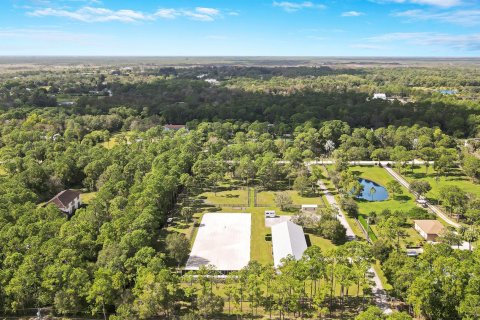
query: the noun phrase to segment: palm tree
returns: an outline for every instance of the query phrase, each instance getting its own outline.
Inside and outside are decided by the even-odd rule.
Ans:
[[[375,195],[376,191],[375,186],[374,188],[373,185],[369,191],[370,196],[371,194],[371,199],[373,202],[374,193]]]

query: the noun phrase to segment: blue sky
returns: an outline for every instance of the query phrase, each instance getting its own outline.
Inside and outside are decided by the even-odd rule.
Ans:
[[[107,55],[170,56],[349,56],[480,56],[480,0],[314,0],[310,1],[226,0],[54,0],[0,0],[0,55]]]

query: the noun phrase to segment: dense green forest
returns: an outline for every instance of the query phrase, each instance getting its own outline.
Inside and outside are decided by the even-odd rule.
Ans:
[[[293,189],[301,194],[315,193],[317,179],[326,179],[325,173],[306,169],[304,162],[333,160],[329,178],[342,195],[342,205],[352,219],[359,216],[348,191],[356,188],[357,176],[348,172],[349,161],[389,161],[401,172],[414,171],[413,160],[431,161],[438,180],[460,170],[475,185],[480,179],[480,160],[458,140],[480,136],[479,70],[453,67],[385,68],[196,66],[191,68],[102,66],[19,71],[0,74],[0,312],[9,315],[34,315],[39,308],[56,315],[119,319],[183,318],[195,319],[243,316],[379,319],[409,319],[416,316],[431,319],[476,319],[480,313],[480,250],[459,251],[446,244],[426,245],[424,253],[417,258],[406,257],[404,249],[393,240],[346,242],[344,227],[324,211],[325,227],[313,226],[314,233],[335,243],[335,250],[325,251],[313,244],[301,260],[287,259],[279,271],[255,261],[227,278],[217,278],[218,271],[207,267],[194,274],[180,270],[190,250],[189,238],[167,230],[168,218],[191,219],[199,193],[222,190],[227,183],[277,192]],[[457,190],[443,193],[439,200],[468,229],[477,232],[480,224],[480,194]],[[379,261],[401,311],[388,316],[375,308],[368,268]],[[55,206],[43,204],[63,189],[77,189],[92,196],[72,217],[62,214]],[[393,235],[406,221],[385,218]],[[166,131],[164,124],[187,124],[188,130]],[[390,100],[370,99],[378,91],[396,99]],[[425,211],[393,214],[427,216]],[[457,90],[455,95],[440,94],[441,89]]]

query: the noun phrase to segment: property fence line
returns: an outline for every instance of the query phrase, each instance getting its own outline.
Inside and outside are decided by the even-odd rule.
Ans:
[[[371,240],[369,235],[367,231],[357,218],[354,219],[355,221],[362,231],[366,238],[369,243],[372,243],[372,240]]]

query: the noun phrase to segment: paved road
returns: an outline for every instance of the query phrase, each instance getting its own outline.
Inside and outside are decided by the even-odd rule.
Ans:
[[[331,207],[338,210],[338,213],[337,218],[345,228],[346,230],[346,235],[348,240],[352,240],[356,239],[356,237],[345,216],[345,214],[338,204],[335,198],[328,189],[323,182],[324,181],[319,180],[318,183],[320,189],[325,196]]]
[[[428,202],[427,203],[428,208],[445,221],[452,226],[456,228],[460,228],[460,224],[457,223],[452,220],[437,207]],[[402,185],[406,188],[409,189],[410,184],[401,176],[397,173],[391,168],[387,166],[383,166],[384,169]]]
[[[369,270],[373,275],[374,286],[373,287],[372,291],[374,295],[374,299],[377,306],[382,310],[384,314],[391,314],[393,311],[390,307],[388,295],[384,288],[383,287],[382,283],[378,275],[373,267],[372,266]]]
[[[375,302],[378,307],[386,314],[392,313],[392,309],[389,307],[388,296],[382,285],[380,278],[377,273],[372,266],[369,270],[373,277],[374,284],[372,290],[374,297]],[[349,240],[356,240],[356,237],[345,216],[345,213],[342,211],[335,198],[328,189],[323,182],[319,179],[318,184],[321,190],[325,196],[331,207],[338,209],[339,215],[338,213],[337,218],[345,228],[348,241]]]

